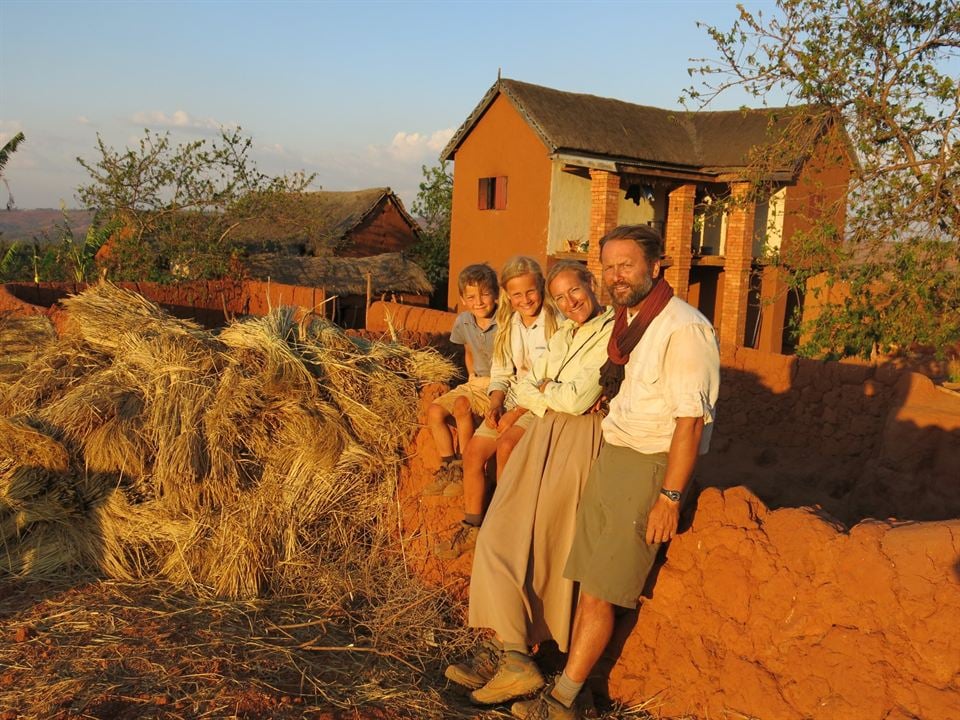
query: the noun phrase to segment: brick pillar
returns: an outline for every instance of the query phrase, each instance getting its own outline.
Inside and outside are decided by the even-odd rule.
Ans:
[[[781,353],[784,327],[787,321],[786,314],[788,287],[784,272],[777,266],[768,266],[763,269],[762,275],[761,298],[761,321],[757,349],[765,352],[776,353]]]
[[[725,245],[724,278],[724,294],[720,328],[720,344],[722,353],[732,355],[736,348],[742,346],[745,333],[749,284],[752,256],[755,203],[746,199],[751,185],[745,181],[731,184],[731,206],[727,216]]]
[[[602,303],[608,303],[602,281],[599,241],[608,232],[618,225],[618,208],[620,197],[620,183],[619,176],[607,171],[591,169],[591,202],[587,267],[594,276],[598,292],[598,297]]]
[[[669,193],[668,210],[664,234],[665,254],[671,258],[671,266],[665,270],[664,276],[673,288],[676,295],[683,300],[688,299],[692,258],[691,248],[694,217],[695,184],[684,184]]]

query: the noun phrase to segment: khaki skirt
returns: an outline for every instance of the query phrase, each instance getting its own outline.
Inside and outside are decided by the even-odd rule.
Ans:
[[[601,447],[601,416],[596,414],[577,416],[548,412],[545,417],[534,422],[514,449],[504,470],[478,536],[470,587],[469,626],[493,629],[503,642],[532,645],[553,639],[564,653],[568,648],[575,598],[575,584],[562,576],[574,535],[578,503],[591,466]]]

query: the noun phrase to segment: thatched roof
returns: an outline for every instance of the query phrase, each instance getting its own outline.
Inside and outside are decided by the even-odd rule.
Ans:
[[[247,243],[275,242],[281,244],[297,243],[314,248],[333,248],[349,241],[349,235],[386,203],[392,203],[415,235],[419,233],[419,226],[406,210],[400,198],[388,186],[350,191],[317,191],[289,194],[284,200],[283,216],[290,219],[284,222],[259,221],[246,223],[236,231],[235,237]]]
[[[810,136],[811,141],[825,126],[825,113],[809,106],[790,108],[769,108],[740,111],[688,112],[650,107],[592,95],[567,92],[509,79],[501,79],[491,88],[441,153],[441,159],[449,160],[492,102],[502,93],[531,127],[552,154],[570,154],[659,167],[702,171],[717,174],[747,167],[751,147],[776,142],[801,117],[813,118],[814,129]],[[793,171],[808,147],[794,151],[795,157],[785,159],[783,170]]]
[[[372,292],[376,295],[392,292],[430,294],[433,288],[424,271],[401,253],[387,253],[362,258],[297,256],[270,254],[260,254],[247,257],[246,264],[251,277],[261,280],[269,279],[281,283],[309,287],[324,287],[328,295],[366,294],[368,272],[371,276]]]

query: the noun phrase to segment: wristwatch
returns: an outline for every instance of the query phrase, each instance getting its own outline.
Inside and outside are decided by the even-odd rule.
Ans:
[[[669,499],[675,502],[679,502],[681,499],[682,493],[679,491],[665,489],[661,489],[660,493],[665,496]]]

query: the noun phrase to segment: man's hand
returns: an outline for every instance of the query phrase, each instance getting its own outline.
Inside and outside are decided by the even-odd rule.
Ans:
[[[648,516],[645,541],[649,544],[670,541],[676,534],[679,517],[680,503],[673,501],[661,494],[657,499]]]
[[[704,422],[702,417],[677,417],[664,474],[663,485],[666,489],[683,491],[687,487],[696,463],[699,443],[703,430]],[[680,503],[671,500],[662,494],[658,494],[657,500],[649,513],[646,532],[647,544],[670,541],[676,534],[679,516]]]

